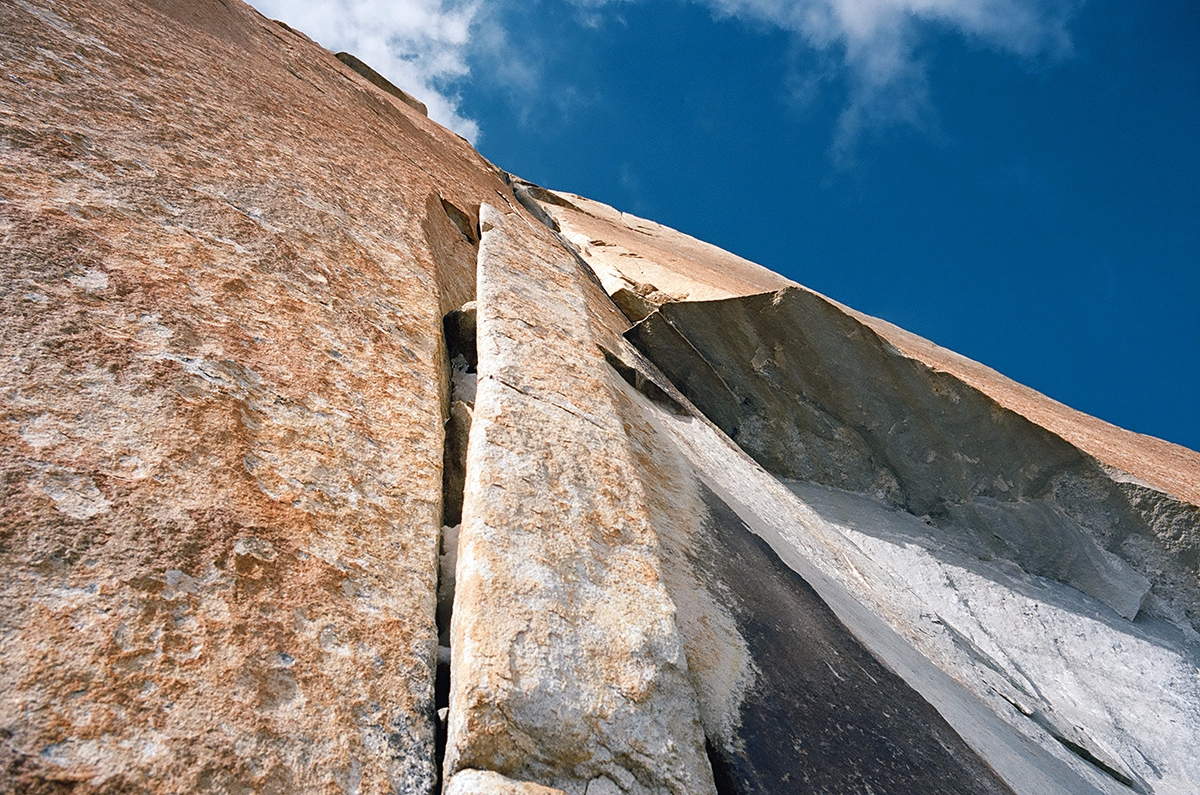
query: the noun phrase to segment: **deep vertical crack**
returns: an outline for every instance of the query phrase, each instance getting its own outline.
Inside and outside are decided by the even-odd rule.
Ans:
[[[443,766],[447,740],[451,685],[451,625],[454,599],[458,541],[466,474],[466,456],[474,402],[477,359],[475,337],[475,305],[471,302],[445,316],[443,325],[451,375],[451,383],[443,460],[443,524],[439,545],[436,619],[438,634],[437,664],[435,674],[435,708],[438,716],[435,742],[435,764],[440,772]]]

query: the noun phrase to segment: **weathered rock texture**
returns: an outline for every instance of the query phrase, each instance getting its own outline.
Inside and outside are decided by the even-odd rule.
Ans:
[[[503,212],[484,205],[478,277],[478,387],[469,448],[452,633],[453,677],[446,773],[475,767],[548,784],[578,795],[599,787],[601,779],[625,793],[713,793],[697,708],[671,600],[662,581],[655,535],[638,478],[630,478],[631,454],[615,404],[613,376],[597,343],[614,344],[601,323],[627,325],[570,253],[545,230],[515,211]]]
[[[366,82],[324,50],[237,2],[122,2],[0,3],[0,222],[3,323],[0,327],[0,569],[0,791],[316,792],[428,792],[436,781],[433,716],[434,610],[447,366],[439,332],[442,315],[474,294],[474,245],[443,206],[468,209],[506,186],[467,144]]]
[[[579,197],[553,193],[500,172],[357,58],[336,56],[235,0],[20,0],[0,4],[0,609],[0,793],[434,793],[493,795],[798,792],[1193,793],[1200,778],[1200,455],[1086,417],[911,334],[848,309],[709,244]]]

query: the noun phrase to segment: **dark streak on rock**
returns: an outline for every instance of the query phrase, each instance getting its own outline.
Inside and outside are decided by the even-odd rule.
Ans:
[[[784,565],[765,542],[752,533],[732,509],[707,488],[702,488],[712,543],[695,547],[689,553],[712,594],[733,614],[760,675],[742,703],[736,747],[712,747],[713,773],[724,780],[722,793],[812,793],[816,795],[871,791],[877,795],[921,793],[998,795],[1012,791],[958,736],[936,710],[899,677],[876,660],[841,623],[804,579]]]

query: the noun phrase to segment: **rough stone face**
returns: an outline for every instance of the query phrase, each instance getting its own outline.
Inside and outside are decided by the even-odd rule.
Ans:
[[[593,324],[588,295],[604,297],[575,260],[547,232],[518,214],[484,207],[478,277],[478,387],[468,453],[466,494],[459,541],[452,637],[452,690],[446,774],[474,767],[549,785],[577,795],[609,787],[624,793],[701,793],[714,791],[693,691],[671,601],[663,582],[656,540],[639,480],[630,477],[631,453],[615,404],[613,376],[597,343],[613,337]]]
[[[719,792],[904,793],[1006,793],[1011,791],[917,692],[901,678],[878,662],[844,626],[811,586],[789,567],[707,486],[671,437],[675,431],[705,438],[715,432],[698,418],[680,410],[681,394],[672,405],[626,379],[634,387],[622,393],[619,407],[635,451],[636,475],[647,487],[654,525],[662,543],[665,578],[678,610],[691,675],[697,692]],[[624,367],[653,371],[633,355]]]
[[[712,525],[728,533],[744,524],[809,584],[861,644],[931,703],[970,747],[1016,792],[1120,793],[1126,780],[1145,791],[1185,793],[1197,772],[1194,756],[1181,750],[1193,747],[1200,732],[1194,647],[1170,624],[1143,616],[1129,623],[1069,587],[955,553],[916,532],[924,522],[868,498],[809,484],[790,492],[710,425],[662,407],[653,415],[660,446],[668,443],[678,450],[701,481],[737,518]],[[709,571],[731,576],[738,566],[724,562]],[[763,717],[755,707],[734,734]],[[752,688],[743,690],[739,704],[753,701]],[[737,628],[753,650],[752,632]],[[703,544],[684,547],[702,558]],[[750,580],[770,582],[762,571]],[[730,603],[736,616],[742,595]],[[820,724],[807,724],[820,737]],[[785,643],[786,632],[771,643]]]
[[[635,331],[680,388],[770,468],[809,480],[790,482],[790,497],[764,471],[722,451],[727,443],[680,422],[687,412],[661,412],[704,483],[813,587],[860,641],[921,693],[1018,792],[1188,792],[1200,774],[1191,753],[1200,729],[1195,623],[1200,592],[1200,454],[1089,418],[914,335],[799,288],[777,303],[779,277],[698,241],[566,193],[544,207],[631,318],[657,308]],[[742,301],[627,306],[617,294],[646,292],[647,286],[675,301],[745,297]],[[947,507],[924,520],[903,510],[931,498]],[[1060,462],[1057,474],[1035,483],[1027,466]],[[879,410],[890,399],[905,408]],[[1073,583],[1070,588],[1029,571]]]
[[[494,772],[473,770],[463,770],[450,779],[443,791],[445,795],[565,795],[559,790],[526,782],[514,781]]]
[[[436,782],[433,717],[434,615],[447,371],[440,333],[442,314],[473,296],[475,249],[444,206],[471,208],[506,185],[467,144],[374,87],[312,42],[240,4],[205,0],[139,3],[34,1],[0,4],[0,281],[0,568],[0,792],[82,792],[429,792]]]
[[[933,485],[951,484],[953,493],[976,489],[981,495],[954,520],[977,527],[996,526],[1007,555],[1049,561],[1032,569],[1070,580],[1128,617],[1144,604],[1173,622],[1200,630],[1200,453],[1114,426],[1066,407],[985,367],[886,322],[842,306],[757,265],[675,231],[578,196],[542,191],[537,199],[632,320],[644,319],[636,332],[672,364],[671,378],[720,426],[738,439],[759,439],[747,448],[775,472],[905,502],[920,515],[936,516],[940,495],[926,500]],[[704,315],[711,335],[733,330],[717,360],[754,337],[763,321],[741,317],[741,311],[788,287],[787,306],[810,305],[822,318],[805,322],[836,345],[859,350],[838,369],[814,370],[818,380],[870,400],[872,393],[854,391],[852,362],[887,392],[898,387],[893,379],[904,368],[926,373],[925,378],[960,422],[970,413],[952,400],[969,393],[985,428],[994,427],[993,412],[1018,425],[1023,420],[1066,442],[1065,446],[1026,428],[1021,437],[1055,453],[1053,461],[1026,456],[1041,468],[1075,457],[1078,477],[1061,477],[1037,488],[1051,491],[1051,512],[1002,490],[1010,477],[989,483],[963,475],[949,458],[906,465],[880,457],[878,428],[872,441],[870,424],[884,419],[876,412],[865,432],[845,415],[829,415],[819,402],[787,403],[785,392],[798,395],[796,362],[779,364],[773,346],[789,333],[783,326],[767,334],[779,338],[724,361],[724,377],[666,320],[673,313]],[[728,368],[739,369],[760,382],[748,397],[730,389]],[[717,321],[718,306],[692,307],[692,303],[742,297],[748,301]],[[948,436],[939,412],[924,415],[934,435]],[[1071,526],[1083,526],[1101,550],[1072,538]],[[671,301],[689,301],[688,308],[664,308],[661,317],[646,314]],[[911,445],[912,429],[905,420],[900,426],[901,445]],[[829,337],[832,328],[841,328],[852,337],[843,342]],[[1141,577],[1152,582],[1151,594],[1143,603]],[[782,398],[791,422],[774,415]],[[1050,549],[1035,549],[1041,535],[1053,540]],[[907,489],[893,480],[908,469]],[[762,431],[767,424],[781,433],[778,439]],[[776,401],[754,402],[774,390]],[[821,345],[790,353],[801,358]]]

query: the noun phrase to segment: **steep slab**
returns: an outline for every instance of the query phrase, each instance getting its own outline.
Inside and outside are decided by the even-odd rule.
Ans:
[[[598,343],[616,344],[611,325],[620,320],[586,270],[548,231],[517,213],[482,208],[477,310],[478,382],[468,452],[452,629],[452,685],[446,777],[474,768],[557,788],[567,793],[714,793],[697,709],[672,603],[662,579],[657,541],[615,400],[615,383]]]
[[[666,355],[657,358],[667,372],[682,371],[695,385],[697,373],[720,373],[720,383],[697,397],[737,392],[745,398],[738,439],[770,466],[804,466],[805,481],[781,484],[711,425],[659,409],[658,436],[671,438],[709,490],[736,515],[716,527],[748,526],[829,605],[859,641],[928,700],[1015,791],[1186,793],[1200,773],[1191,750],[1200,739],[1200,670],[1193,629],[1143,611],[1131,622],[1094,596],[1119,604],[1130,566],[1105,550],[1077,516],[1134,522],[1115,485],[1065,443],[1022,418],[1004,416],[944,374],[914,369],[918,363],[871,344],[871,330],[842,328],[810,303],[810,295],[767,294],[743,299],[663,306],[656,317],[677,319]],[[954,499],[955,485],[972,497],[922,519],[888,497]],[[1016,492],[1008,506],[983,488],[998,483]],[[723,555],[716,572],[736,571],[738,555]],[[1043,465],[1043,488],[1020,480],[1031,476]],[[1067,448],[1061,469],[1050,468],[1057,448]],[[670,515],[701,515],[701,509],[676,506]],[[681,545],[695,554],[715,544],[694,542]],[[708,515],[731,517],[709,505]]]
[[[0,283],[0,569],[0,792],[295,792],[428,793],[436,784],[433,716],[434,610],[447,369],[441,343],[441,316],[474,294],[473,206],[507,186],[465,142],[367,82],[317,45],[237,2],[30,1],[0,3]]]
[[[1010,789],[918,692],[885,665],[848,629],[861,630],[861,624],[845,624],[826,602],[830,588],[819,594],[803,576],[784,564],[773,549],[701,478],[709,473],[697,469],[675,437],[679,433],[694,444],[717,441],[731,457],[725,464],[736,479],[738,467],[754,466],[714,428],[686,408],[686,400],[631,350],[610,356],[628,384],[620,396],[620,410],[635,451],[637,476],[646,484],[654,526],[663,549],[664,575],[678,610],[690,673],[700,697],[701,711],[719,792],[820,793],[869,792],[896,795],[918,792],[959,793],[1009,793]],[[986,706],[975,703],[977,713],[987,714]]]

